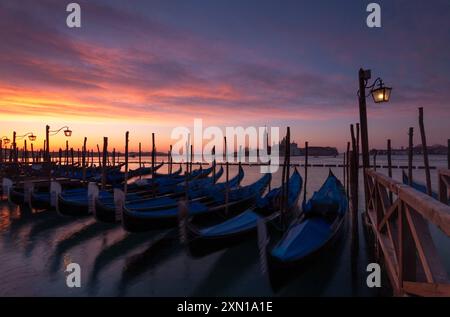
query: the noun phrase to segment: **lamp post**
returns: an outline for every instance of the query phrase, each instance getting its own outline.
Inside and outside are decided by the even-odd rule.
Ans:
[[[33,132],[29,132],[23,135],[19,136],[15,136],[15,131],[14,133],[15,139],[19,139],[17,140],[23,139],[28,136],[28,140],[29,138],[30,142],[34,142],[35,141],[37,137]],[[25,161],[28,162],[27,154],[26,139],[24,142],[24,148],[23,157],[25,157]],[[16,150],[15,151],[15,160],[17,163],[18,159],[18,156]]]
[[[0,138],[0,162],[4,162],[2,161],[6,160],[6,146],[10,143],[10,139],[6,136],[4,136]],[[5,149],[4,156],[3,155],[3,144],[5,145]]]
[[[17,163],[18,161],[17,149],[17,145],[16,140],[18,139],[22,139],[28,136],[29,140],[33,142],[34,140],[35,142],[36,136],[31,132],[27,133],[23,135],[17,136],[17,135],[16,131],[13,131],[13,141],[12,146],[14,162]]]
[[[361,131],[362,154],[363,158],[363,166],[364,170],[370,166],[369,148],[367,119],[366,98],[370,95],[372,95],[373,100],[375,103],[379,103],[388,102],[391,94],[392,88],[385,86],[381,78],[376,78],[374,82],[370,86],[368,82],[371,78],[371,70],[365,70],[361,68],[359,71],[359,89],[358,93],[359,101],[359,107]],[[367,202],[367,187],[366,178],[364,172],[364,184],[365,190],[366,200]],[[366,89],[370,89],[369,94],[366,95]]]
[[[50,162],[50,154],[49,137],[57,134],[62,130],[64,129],[64,133],[66,137],[70,137],[72,134],[72,130],[70,130],[68,126],[64,126],[56,130],[50,130],[50,126],[48,125],[46,125],[46,160],[49,164]]]
[[[34,142],[36,140],[37,136],[32,133],[34,132],[30,132],[20,136],[16,136],[16,139],[22,139],[28,136],[28,139],[32,142]]]

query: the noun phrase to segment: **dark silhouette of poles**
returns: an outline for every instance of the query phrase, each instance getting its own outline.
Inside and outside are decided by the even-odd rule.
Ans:
[[[307,140],[305,143],[305,157],[304,176],[304,193],[303,202],[306,202],[307,192],[307,188],[308,172],[308,168],[309,144]]]
[[[102,173],[102,189],[105,189],[107,180],[106,167],[107,158],[108,146],[108,139],[109,138],[105,137],[103,139],[103,150],[102,154],[103,154]]]
[[[408,157],[408,172],[409,184],[411,187],[413,180],[413,173],[412,169],[413,159],[413,140],[414,128],[410,126],[408,136],[409,136],[409,140]]]
[[[432,197],[432,191],[431,180],[429,164],[428,151],[426,139],[426,135],[424,125],[424,120],[423,107],[419,107],[419,122],[421,137],[424,162],[425,171],[426,179],[427,194]]]

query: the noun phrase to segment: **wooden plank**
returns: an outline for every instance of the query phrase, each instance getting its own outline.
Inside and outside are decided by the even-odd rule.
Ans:
[[[446,184],[444,175],[439,175],[438,179],[439,185],[438,184],[439,190],[439,199],[442,203],[447,204],[448,202],[448,195],[449,189],[450,187]]]
[[[450,169],[439,169],[438,172],[439,175],[444,175],[450,177]]]
[[[403,281],[403,287],[404,291],[410,294],[418,296],[429,297],[450,297],[450,284],[425,283],[416,282],[408,281]]]
[[[404,213],[406,217],[409,228],[414,241],[418,256],[423,268],[428,283],[433,283],[434,281],[433,275],[431,271],[430,265],[426,256],[422,240],[425,233],[422,231],[424,227],[420,225],[420,222],[424,223],[423,219],[424,218],[420,219],[421,216],[415,213],[410,211],[409,206],[406,205],[405,208]],[[420,226],[418,229],[417,226]]]
[[[444,232],[448,236],[450,236],[450,206],[444,204],[427,195],[412,188],[407,186],[400,189],[399,195],[400,199],[407,203],[410,206],[414,206],[415,210],[420,214],[426,219],[434,224]]]
[[[393,214],[397,209],[399,205],[400,200],[398,199],[393,203],[395,204],[391,205],[385,214],[383,218],[378,226],[378,230],[381,231],[386,224],[387,222]]]
[[[449,281],[446,270],[440,259],[440,257],[430,233],[428,225],[423,217],[418,214],[416,210],[410,206],[408,206],[406,214],[416,245],[419,257],[424,269],[424,272],[427,278],[428,282],[448,283]]]
[[[397,294],[400,290],[400,286],[397,278],[398,274],[397,268],[399,267],[394,247],[387,237],[387,236],[381,233],[376,229],[375,214],[375,210],[368,210],[367,214],[369,217],[372,227],[374,233],[383,253],[388,276],[391,283],[391,285],[394,289]]]

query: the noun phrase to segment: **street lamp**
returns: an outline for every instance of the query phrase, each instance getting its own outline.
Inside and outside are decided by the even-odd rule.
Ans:
[[[361,140],[363,161],[363,167],[366,168],[370,167],[369,158],[368,129],[367,124],[366,96],[372,95],[373,100],[375,103],[379,103],[388,102],[390,99],[392,88],[390,87],[386,87],[380,77],[376,78],[374,82],[370,86],[368,82],[371,78],[371,71],[367,70],[359,69],[359,92],[358,90],[359,103],[361,136]],[[369,94],[366,95],[366,89],[370,89]]]
[[[9,138],[5,136],[3,136],[0,140],[2,140],[5,145],[7,145],[11,142]]]
[[[34,132],[30,132],[20,136],[16,136],[16,139],[22,139],[26,137],[27,135],[28,137],[28,139],[32,142],[34,142],[36,140],[37,136],[32,133]]]
[[[50,162],[49,137],[57,134],[61,131],[63,130],[64,134],[66,137],[70,137],[72,135],[72,131],[68,126],[64,126],[56,130],[50,130],[50,128],[48,124],[46,127],[46,152],[47,162]]]
[[[381,78],[377,78],[371,86],[369,87],[366,86],[366,88],[371,88],[371,92],[370,92],[375,103],[379,103],[388,102],[390,98],[392,88],[388,87],[385,87],[383,82]],[[375,88],[376,83],[379,86]]]
[[[371,79],[371,70],[365,70],[361,68],[359,71],[359,89],[358,93],[360,118],[361,140],[362,149],[363,167],[364,175],[363,173],[365,200],[367,203],[368,199],[368,194],[367,181],[365,173],[366,169],[370,167],[368,132],[366,102],[366,89],[370,89],[370,93],[375,103],[389,102],[392,88],[388,87],[385,87],[383,81],[379,77],[374,81],[372,85],[368,84],[369,79]]]
[[[58,134],[62,129],[66,137],[70,137],[72,134],[72,130],[70,130],[68,126],[64,126],[59,129],[55,130],[49,130],[49,135],[52,136],[56,135],[57,134]]]

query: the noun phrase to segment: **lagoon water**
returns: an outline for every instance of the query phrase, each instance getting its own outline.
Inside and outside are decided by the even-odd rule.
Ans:
[[[194,258],[179,244],[176,230],[134,234],[125,232],[120,226],[97,223],[92,217],[77,219],[59,216],[53,211],[37,212],[1,201],[0,206],[0,296],[377,296],[390,294],[388,289],[377,290],[366,288],[366,265],[373,261],[369,256],[361,227],[359,257],[352,263],[350,255],[350,240],[348,232],[332,252],[312,265],[304,269],[284,287],[276,291],[271,288],[267,278],[260,270],[259,255],[256,238],[249,240],[238,246],[218,252],[202,258]],[[328,174],[328,168],[312,168],[308,169],[307,195],[318,189]],[[431,228],[433,237],[450,274],[450,256],[449,239],[435,228]],[[65,268],[70,261],[81,265],[81,288],[67,288]],[[245,167],[246,174],[243,183],[248,184],[260,177],[259,167]],[[342,155],[335,158],[311,158],[309,163],[342,164]],[[446,167],[446,157],[431,156],[431,166]],[[407,165],[407,158],[403,156],[393,156],[394,165]],[[280,185],[281,172],[273,175],[272,187]],[[413,170],[416,180],[424,180],[424,170]],[[331,168],[336,176],[342,180],[343,168]],[[436,170],[432,170],[432,186],[437,190]],[[401,169],[394,169],[394,178],[401,181]],[[233,165],[230,169],[230,176],[235,175],[237,168]],[[377,164],[385,164],[385,157],[379,156]],[[421,157],[415,157],[415,164],[422,165]],[[360,210],[364,209],[362,196],[360,192]],[[293,158],[293,162],[303,162],[303,158]],[[160,171],[166,171],[164,166]]]

